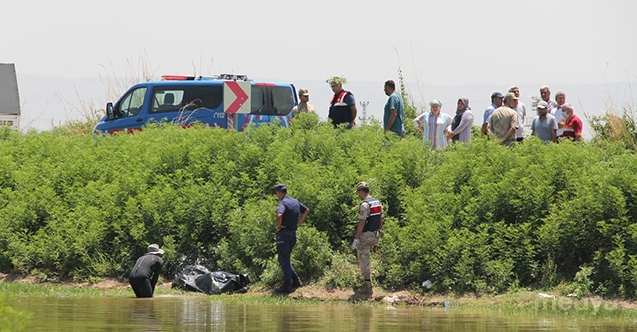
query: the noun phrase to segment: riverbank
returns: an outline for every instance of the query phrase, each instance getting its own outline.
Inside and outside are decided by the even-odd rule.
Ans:
[[[448,310],[488,312],[532,313],[571,315],[581,315],[599,317],[620,317],[637,319],[637,303],[631,301],[609,300],[596,297],[576,297],[560,296],[547,292],[523,290],[496,295],[467,295],[461,296],[404,291],[392,291],[375,286],[373,296],[365,298],[356,295],[352,289],[329,289],[312,284],[299,288],[293,293],[283,296],[274,294],[272,289],[252,284],[246,294],[227,294],[216,296],[210,296],[202,293],[188,292],[172,288],[172,282],[157,284],[155,295],[159,297],[173,296],[208,297],[214,301],[221,301],[229,303],[287,303],[291,302],[325,304],[353,304],[404,307],[416,306],[421,307],[444,308]],[[93,283],[59,282],[60,283],[39,282],[35,277],[0,276],[0,293],[10,297],[134,297],[134,295],[127,282],[111,278]]]

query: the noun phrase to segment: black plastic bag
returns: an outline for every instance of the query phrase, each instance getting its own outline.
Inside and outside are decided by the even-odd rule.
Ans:
[[[246,274],[237,275],[222,271],[210,272],[206,267],[199,265],[188,265],[175,275],[172,288],[181,288],[185,290],[202,292],[208,294],[235,293],[243,293],[247,292],[246,286],[251,282]]]

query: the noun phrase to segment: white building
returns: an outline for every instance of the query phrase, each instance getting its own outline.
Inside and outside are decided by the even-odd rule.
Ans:
[[[17,78],[14,64],[10,63],[0,63],[0,126],[10,126],[15,130],[20,130],[20,118],[21,114],[17,81]]]

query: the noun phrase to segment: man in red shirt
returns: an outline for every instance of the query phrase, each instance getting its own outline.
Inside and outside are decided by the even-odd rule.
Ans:
[[[567,103],[562,106],[563,119],[558,125],[559,128],[564,130],[560,137],[567,137],[575,141],[580,141],[581,139],[583,125],[581,120],[574,114],[574,110],[571,104]]]

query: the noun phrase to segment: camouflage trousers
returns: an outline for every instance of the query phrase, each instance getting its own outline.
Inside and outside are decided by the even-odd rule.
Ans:
[[[357,256],[363,277],[367,280],[371,280],[370,255],[371,247],[375,245],[379,244],[380,238],[378,237],[376,232],[362,232],[359,238],[359,243],[357,247]]]

